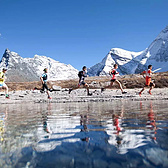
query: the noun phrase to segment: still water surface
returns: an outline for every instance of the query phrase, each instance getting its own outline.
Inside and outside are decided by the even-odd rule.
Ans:
[[[168,101],[116,101],[112,102],[92,103],[50,104],[31,104],[9,105],[0,105],[0,167],[5,168],[15,167],[18,168],[99,168],[151,168],[158,167],[156,168],[168,167]]]

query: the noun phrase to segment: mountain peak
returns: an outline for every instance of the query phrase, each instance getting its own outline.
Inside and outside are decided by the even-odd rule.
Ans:
[[[168,24],[165,29],[162,30],[163,33],[167,33],[168,31]]]
[[[119,71],[121,75],[138,73],[145,69],[150,64],[152,64],[154,69],[159,69],[159,73],[160,72],[168,71],[167,63],[168,61],[168,26],[166,26],[166,28],[162,30],[155,40],[152,42],[150,46],[143,51],[139,52],[128,51],[120,48],[112,48],[106,57],[99,63],[93,66],[89,69],[89,75],[93,76],[100,75],[105,75],[108,73],[110,66],[107,65],[119,64],[118,65],[118,71]]]
[[[71,66],[67,66],[66,64],[60,63],[49,57],[36,55],[35,54],[34,58],[25,58],[21,57],[18,53],[13,52],[8,49],[6,49],[3,55],[2,59],[0,63],[0,68],[4,67],[8,68],[7,74],[8,78],[7,77],[8,81],[18,82],[37,81],[43,72],[44,67],[45,68],[48,68],[48,80],[57,80],[70,79],[77,78],[78,70]]]
[[[168,26],[166,26],[166,28],[162,30],[156,38],[155,41],[157,40],[161,40],[168,41]]]
[[[0,62],[1,65],[2,63],[1,67],[8,67],[8,65],[10,54],[11,53],[9,49],[7,48],[4,53]]]
[[[5,53],[9,53],[11,51],[7,48],[6,47]]]

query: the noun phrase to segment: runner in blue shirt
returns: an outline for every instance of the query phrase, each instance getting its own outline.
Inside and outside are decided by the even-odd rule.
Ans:
[[[44,72],[40,78],[40,79],[42,83],[42,90],[43,92],[46,88],[47,91],[46,92],[48,96],[48,99],[52,99],[51,98],[49,94],[49,89],[47,85],[47,75],[48,69],[46,68],[43,70]]]

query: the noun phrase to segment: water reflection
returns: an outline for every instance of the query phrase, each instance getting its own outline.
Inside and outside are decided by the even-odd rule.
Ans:
[[[88,116],[86,115],[82,115],[81,113],[80,117],[81,115],[80,123],[81,127],[82,125],[81,132],[86,132],[85,137],[80,139],[83,140],[81,141],[85,141],[88,142],[89,140],[89,138],[87,134],[88,128],[87,129],[88,120]]]
[[[168,125],[167,114],[168,106],[166,101],[147,101],[141,102],[113,101],[115,102],[93,103],[49,104],[42,104],[2,105],[0,108],[0,167],[70,167],[154,167],[168,167],[168,145],[166,141],[168,137]]]
[[[4,115],[2,112],[0,115],[0,142],[3,142],[4,140],[5,124],[5,121],[7,117],[7,111],[6,109]]]
[[[156,118],[155,115],[154,111],[153,110],[153,106],[151,101],[150,104],[150,109],[148,114],[147,115],[148,119],[146,123],[146,127],[148,131],[146,132],[148,133],[150,138],[156,141],[156,137],[157,129],[155,118]]]

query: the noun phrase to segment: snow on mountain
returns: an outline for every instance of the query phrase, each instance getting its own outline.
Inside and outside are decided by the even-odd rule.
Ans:
[[[155,69],[162,68],[157,72],[161,72],[168,71],[168,26],[163,30],[161,32],[152,43],[149,47],[146,55],[147,59],[145,64],[147,65],[152,64],[154,68]]]
[[[121,75],[127,74],[131,74],[135,72],[135,70],[137,67],[141,59],[141,54],[145,51],[139,52],[135,52],[127,51],[122,49],[116,48],[112,48],[105,58],[99,63],[95,65],[88,69],[88,74],[91,76],[101,76],[108,75],[110,70],[114,67],[112,66],[117,63],[119,66],[118,71],[120,74]]]
[[[103,76],[108,74],[106,73],[108,73],[115,62],[112,58],[110,54],[106,54],[108,55],[102,60],[103,61],[99,63],[88,69],[88,74],[91,76],[100,76],[98,75]]]
[[[157,69],[160,68],[160,70],[156,72],[161,72],[168,71],[168,26],[163,30],[161,32],[151,44],[148,48],[143,51],[139,52],[137,52],[127,51],[122,49],[116,48],[112,48],[105,58],[99,63],[95,65],[88,69],[88,74],[91,76],[101,76],[106,75],[108,74],[110,69],[112,69],[114,64],[117,63],[119,66],[118,70],[120,74],[121,75],[139,73],[145,69],[146,69],[149,64],[153,64],[153,69]]]
[[[48,68],[48,80],[60,80],[77,78],[78,70],[77,70],[73,67],[70,65],[66,65],[57,61],[54,60],[48,57],[44,56],[35,55],[34,58],[23,58],[18,54],[7,49],[6,50],[4,54],[0,63],[0,68],[6,67],[8,69],[7,73],[8,79],[8,81],[22,82],[29,81],[35,81],[39,80],[44,68]]]

